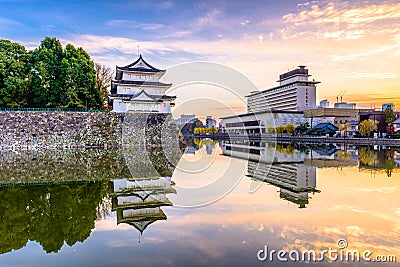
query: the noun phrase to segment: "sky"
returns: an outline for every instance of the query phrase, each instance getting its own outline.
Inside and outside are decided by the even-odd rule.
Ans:
[[[115,65],[124,66],[136,60],[139,45],[143,57],[151,64],[162,69],[167,69],[178,64],[199,61],[218,63],[234,69],[249,78],[260,90],[274,86],[280,74],[299,65],[306,65],[313,79],[321,81],[317,88],[317,100],[328,99],[332,105],[338,94],[344,91],[343,101],[356,102],[359,107],[379,107],[383,103],[395,103],[400,110],[400,1],[352,1],[260,0],[232,1],[228,0],[210,1],[97,1],[46,1],[0,0],[0,38],[16,41],[31,49],[37,47],[45,36],[57,37],[64,45],[69,43],[83,47],[91,56],[94,61],[110,66],[114,69]],[[210,97],[209,90],[186,88],[199,97]],[[237,111],[244,109],[243,103],[228,102]],[[208,109],[216,117],[227,114]],[[192,104],[180,111],[190,113]],[[196,112],[201,112],[202,104],[198,104]]]

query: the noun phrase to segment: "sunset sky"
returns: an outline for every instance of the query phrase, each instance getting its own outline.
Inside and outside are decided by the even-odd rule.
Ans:
[[[369,107],[374,104],[378,107],[383,103],[394,102],[400,109],[400,1],[298,1],[294,0],[234,1],[122,1],[38,1],[0,0],[0,38],[16,41],[31,49],[37,47],[45,36],[57,37],[64,45],[70,43],[82,47],[89,52],[93,60],[113,67],[125,65],[136,59],[138,44],[145,60],[160,68],[167,68],[180,63],[196,61],[210,61],[226,65],[244,74],[261,90],[275,85],[279,74],[300,65],[307,65],[313,78],[322,82],[318,86],[317,101],[327,98],[333,104],[336,100],[336,96],[340,91],[347,90],[342,100],[357,103],[359,107]]]

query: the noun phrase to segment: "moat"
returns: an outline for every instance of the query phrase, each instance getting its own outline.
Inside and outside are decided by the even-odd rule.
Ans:
[[[69,266],[74,265],[97,266],[226,266],[285,265],[278,262],[262,262],[257,259],[257,252],[266,245],[271,249],[308,249],[321,250],[328,247],[336,248],[338,239],[346,239],[349,249],[370,250],[375,255],[400,255],[400,229],[398,223],[400,216],[400,150],[375,146],[365,147],[325,145],[270,145],[262,142],[214,141],[210,139],[192,139],[179,152],[179,165],[172,164],[177,158],[154,147],[147,148],[144,153],[130,149],[53,150],[9,152],[1,152],[0,191],[0,266],[42,266],[46,265]],[[324,262],[314,263],[319,266],[359,266],[367,262]],[[255,155],[260,157],[258,162],[253,159]],[[307,262],[297,264],[307,266]]]

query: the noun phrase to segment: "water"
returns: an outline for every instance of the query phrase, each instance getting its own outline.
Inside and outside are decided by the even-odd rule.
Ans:
[[[273,262],[257,260],[257,253],[267,245],[269,250],[314,250],[318,253],[327,248],[338,249],[337,241],[344,238],[348,245],[344,250],[372,251],[373,255],[395,255],[400,258],[399,234],[400,206],[400,153],[394,149],[321,146],[314,147],[277,145],[275,154],[267,143],[219,143],[209,140],[195,140],[185,150],[177,167],[171,168],[164,160],[152,157],[152,164],[158,173],[163,173],[164,177],[154,177],[148,166],[138,164],[139,156],[129,157],[134,152],[115,150],[75,150],[1,153],[0,223],[0,266],[254,266],[309,266],[308,262],[281,262],[275,257]],[[366,262],[325,261],[311,264],[321,266],[360,266]],[[140,171],[143,177],[136,177],[136,184],[125,180],[133,175],[137,176]],[[369,262],[368,266],[390,266],[395,264]],[[245,160],[249,157],[260,157],[258,162]],[[158,150],[149,148],[151,155],[158,155]]]

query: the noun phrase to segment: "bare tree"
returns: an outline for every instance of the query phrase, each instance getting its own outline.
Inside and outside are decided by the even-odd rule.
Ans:
[[[111,85],[111,81],[114,74],[114,73],[111,68],[105,65],[102,65],[98,63],[95,63],[96,79],[96,85],[100,93],[102,101],[103,107],[103,108],[107,107],[107,98],[109,93],[109,89]]]

